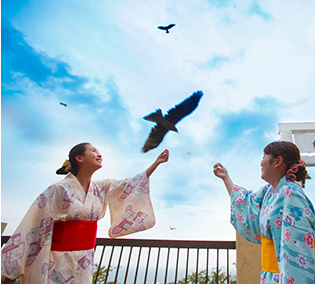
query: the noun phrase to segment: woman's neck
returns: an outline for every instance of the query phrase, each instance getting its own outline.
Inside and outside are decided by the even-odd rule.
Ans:
[[[82,173],[78,172],[76,176],[76,177],[81,185],[83,189],[85,192],[86,194],[88,191],[91,179],[91,177],[92,175],[84,173]]]
[[[283,164],[283,167],[276,168],[273,173],[273,175],[269,176],[268,179],[264,180],[267,182],[273,187],[273,191],[275,191],[280,181],[285,174],[285,164]]]
[[[273,189],[273,193],[275,191],[278,185],[280,180],[277,181],[272,183],[271,185]]]
[[[283,176],[271,182],[268,183],[273,187],[273,192],[274,192],[279,184],[280,180],[284,177]]]

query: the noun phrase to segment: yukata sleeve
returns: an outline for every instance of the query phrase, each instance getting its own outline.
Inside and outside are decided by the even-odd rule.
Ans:
[[[109,207],[111,218],[111,226],[109,230],[109,236],[113,238],[149,229],[155,225],[155,218],[149,191],[149,180],[144,171],[132,178],[129,178],[111,183],[108,194],[107,201]]]
[[[262,199],[267,188],[267,186],[254,193],[254,192],[246,190],[245,188],[234,185],[234,186],[231,192],[231,223],[235,228],[238,233],[244,238],[249,241],[255,243],[260,243],[260,236],[259,215],[261,207]]]
[[[278,262],[280,274],[280,283],[290,284],[294,283],[301,284],[315,284],[314,247],[314,238],[315,218],[314,209],[312,204],[305,195],[302,189],[297,184],[289,183],[285,190],[281,194],[283,201],[283,215],[281,231],[281,237],[273,241],[279,250]]]
[[[51,186],[39,196],[31,206],[14,233],[6,244],[2,249],[1,266],[1,272],[2,278],[6,277],[12,280],[22,277],[28,279],[27,275],[30,271],[34,274],[34,267],[38,268],[38,271],[42,270],[41,262],[44,262],[46,254],[50,249],[54,218],[52,214],[50,201],[53,197],[55,188]]]

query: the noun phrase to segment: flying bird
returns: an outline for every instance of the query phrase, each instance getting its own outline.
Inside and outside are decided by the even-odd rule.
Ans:
[[[66,104],[62,102],[60,102],[60,105],[62,105],[66,107],[67,107],[67,104]]]
[[[170,24],[167,26],[158,26],[159,29],[167,31],[165,32],[168,33],[169,33],[169,29],[173,28],[175,25],[176,24]]]
[[[177,228],[169,226],[170,230],[177,230]]]
[[[152,149],[157,147],[162,141],[167,132],[171,130],[172,131],[179,132],[175,126],[175,125],[186,116],[192,113],[197,107],[201,98],[203,95],[203,91],[197,91],[180,103],[174,107],[168,110],[167,114],[163,116],[161,109],[158,109],[154,112],[142,118],[149,121],[155,122],[156,124],[152,129],[143,147],[142,148],[142,152],[146,152]]]

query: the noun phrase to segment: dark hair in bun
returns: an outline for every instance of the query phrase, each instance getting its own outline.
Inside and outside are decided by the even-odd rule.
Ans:
[[[305,162],[301,160],[299,148],[293,143],[288,141],[276,141],[267,145],[264,149],[264,153],[272,155],[271,161],[279,156],[283,158],[284,163],[286,164],[286,168],[287,178],[291,180],[301,181],[303,185],[305,182],[305,178],[307,174],[305,167]]]
[[[66,166],[64,162],[64,165],[56,171],[56,174],[63,175],[64,175],[70,172],[74,175],[76,175],[77,174],[79,169],[78,168],[77,161],[76,163],[75,157],[79,155],[83,155],[84,154],[86,149],[86,145],[90,145],[90,143],[85,142],[76,145],[71,149],[68,156],[71,167],[71,169],[67,171],[67,164]]]

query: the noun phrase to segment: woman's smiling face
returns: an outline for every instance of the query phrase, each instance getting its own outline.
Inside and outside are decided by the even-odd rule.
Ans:
[[[273,175],[274,170],[272,156],[269,154],[265,154],[264,153],[263,158],[261,161],[261,178],[266,181],[269,182],[270,178],[274,176]]]
[[[95,170],[96,170],[102,167],[102,157],[100,153],[97,148],[96,148],[92,145],[86,145],[86,149],[84,155],[82,156],[84,164],[91,168],[95,168]]]

